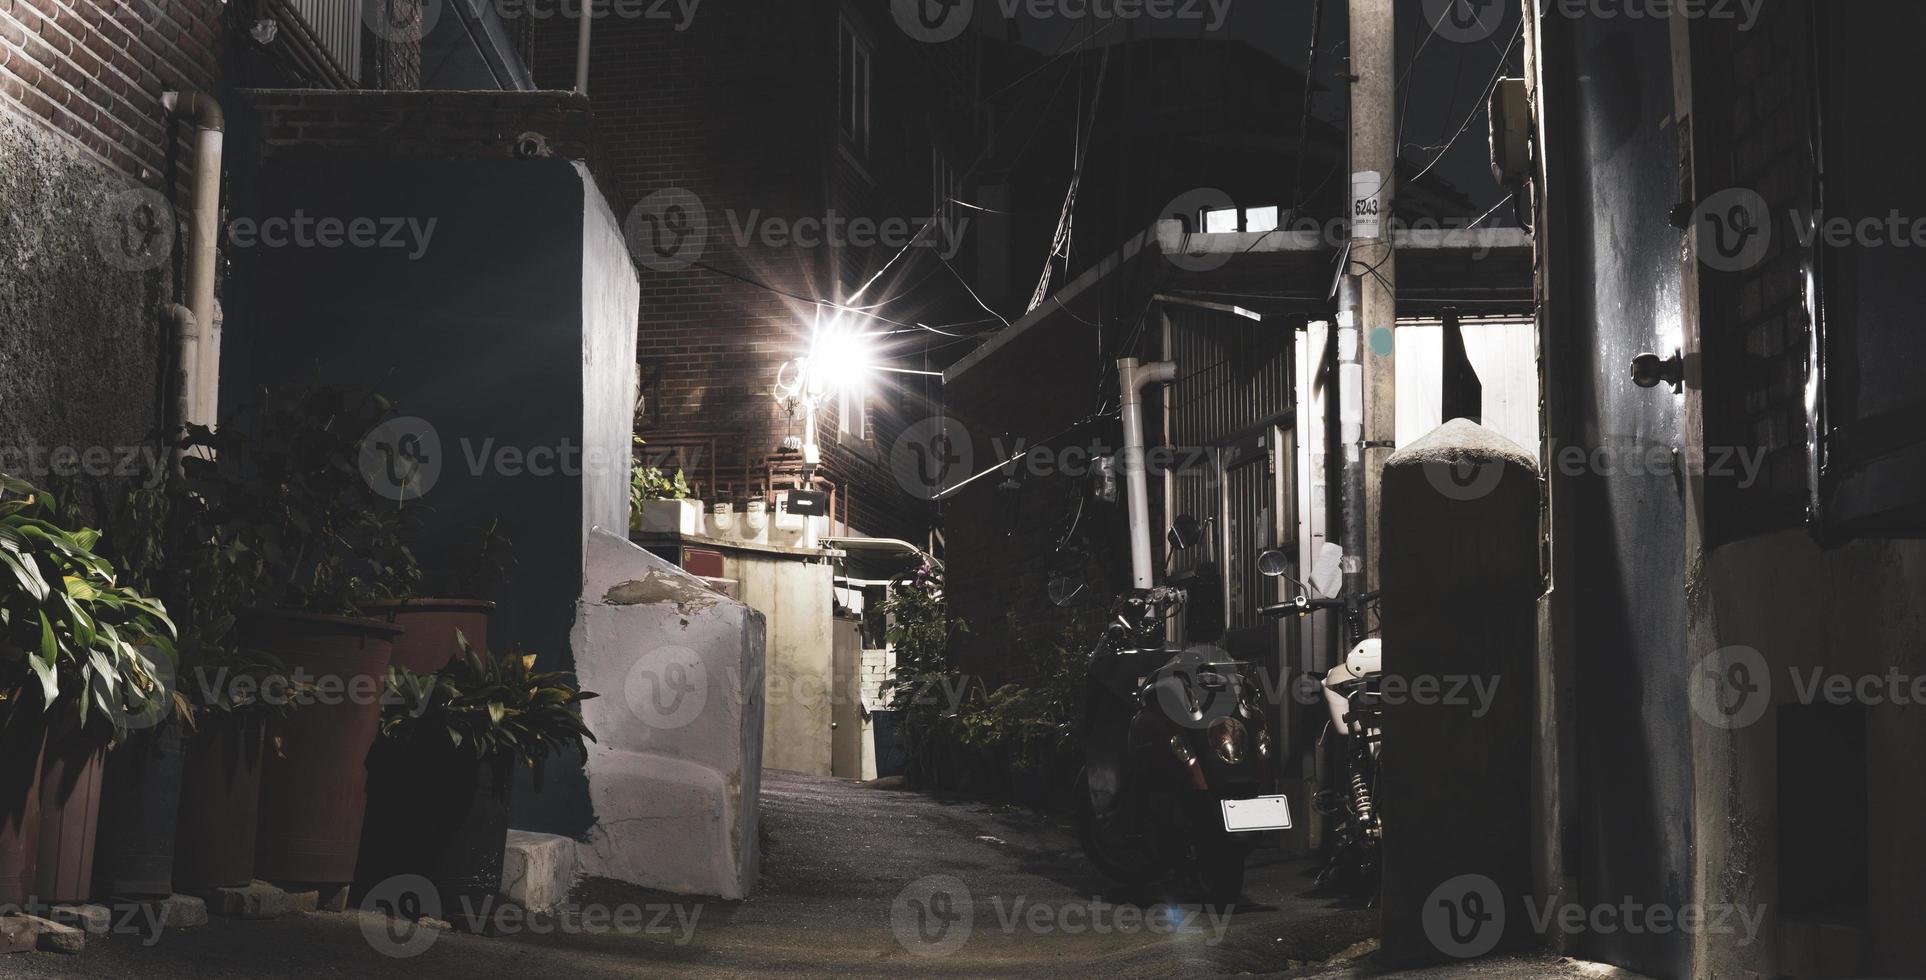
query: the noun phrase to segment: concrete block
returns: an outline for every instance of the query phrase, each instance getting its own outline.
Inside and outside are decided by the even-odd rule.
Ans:
[[[77,954],[85,948],[87,934],[81,929],[39,917],[20,915],[36,933],[36,948],[43,951],[67,954]]]
[[[321,909],[322,889],[308,889],[306,890],[288,890],[286,897],[288,912],[314,912]],[[329,888],[328,892],[331,897],[345,898],[345,889]]]
[[[543,910],[553,908],[565,902],[579,874],[577,842],[562,836],[511,830],[508,836],[503,865],[501,895],[510,902],[525,908]]]
[[[38,932],[24,916],[8,915],[0,918],[0,954],[26,952],[32,951],[36,947]]]
[[[102,937],[108,935],[112,928],[114,920],[114,912],[104,905],[85,904],[81,905],[57,905],[52,908],[49,917],[57,923],[80,929],[90,936]]]
[[[202,899],[190,896],[175,894],[154,903],[159,909],[159,915],[155,918],[163,928],[187,928],[205,926],[209,921],[209,912],[206,904]]]
[[[221,916],[245,919],[273,919],[285,914],[289,909],[287,893],[280,888],[263,881],[256,880],[244,887],[216,889],[201,895],[210,911]]]
[[[590,745],[586,769],[594,821],[578,852],[584,873],[683,894],[744,898],[753,887],[759,864],[757,823],[765,693],[764,618],[760,613],[708,588],[698,579],[598,527],[589,535],[586,585],[570,641],[581,686],[603,695],[582,705],[584,721],[599,741]]]

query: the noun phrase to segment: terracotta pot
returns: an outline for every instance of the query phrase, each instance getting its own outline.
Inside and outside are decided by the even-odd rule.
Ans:
[[[496,604],[485,600],[424,598],[371,603],[365,609],[367,615],[405,628],[406,632],[394,641],[392,665],[420,674],[432,674],[448,664],[459,652],[458,633],[465,637],[471,649],[481,653],[487,650],[489,621]]]
[[[37,893],[37,872],[41,811],[40,786],[46,729],[38,704],[16,711],[0,706],[0,905],[19,905]]]
[[[81,903],[91,897],[95,848],[108,735],[98,727],[81,728],[77,720],[63,715],[49,726],[41,779],[41,826],[37,872],[37,897],[50,903]]]
[[[458,917],[479,920],[500,888],[508,825],[508,806],[512,774],[507,764],[477,760],[471,750],[454,746],[438,731],[410,739],[382,739],[370,754],[369,806],[356,878],[357,888],[363,892],[396,875],[421,875],[435,884],[445,919],[456,922]]]
[[[171,718],[158,726],[130,733],[126,740],[109,751],[106,759],[98,837],[95,855],[95,892],[98,897],[163,897],[173,893],[173,865],[187,740],[178,721]]]
[[[262,782],[256,876],[270,881],[343,885],[353,880],[366,803],[366,757],[379,729],[381,683],[391,659],[394,640],[404,634],[403,627],[377,620],[281,611],[251,611],[238,618],[239,638],[244,647],[262,650],[281,661],[297,680],[312,680],[320,693],[273,723],[270,735],[279,741],[279,753],[269,753]]]
[[[247,885],[254,877],[261,778],[265,753],[266,720],[261,714],[200,711],[198,729],[188,740],[183,754],[180,799],[173,855],[173,888],[184,893]]]

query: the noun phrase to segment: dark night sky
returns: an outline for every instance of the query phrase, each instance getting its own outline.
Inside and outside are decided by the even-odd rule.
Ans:
[[[1440,9],[1446,0],[1396,0],[1399,39],[1397,62],[1405,76],[1397,94],[1405,101],[1401,151],[1406,159],[1428,163],[1470,114],[1472,121],[1434,170],[1470,196],[1476,218],[1501,200],[1504,194],[1489,174],[1485,112],[1480,97],[1519,25],[1519,0],[1483,0],[1494,8],[1481,22],[1497,24],[1490,37],[1459,40],[1442,32],[1432,36],[1433,11]],[[1239,39],[1302,71],[1311,51],[1308,36],[1314,4],[1323,3],[1316,81],[1326,88],[1314,101],[1315,115],[1336,125],[1344,120],[1347,98],[1343,79],[1348,10],[1346,0],[1215,0],[1224,14],[1222,26],[1210,30],[1211,0],[1177,0],[1180,9],[1193,3],[1203,17],[1161,20],[1140,16],[1132,26],[1137,35]],[[1027,14],[1027,0],[1016,15],[1020,41],[1045,52],[1058,51],[1071,31],[1081,36],[1092,29],[1089,21],[1058,16],[1040,20]],[[977,0],[979,16],[999,16],[1007,0]],[[1517,75],[1522,66],[1522,42],[1512,50],[1505,75]],[[1487,226],[1515,224],[1507,207],[1484,222]],[[1075,10],[1092,0],[1069,0]],[[1122,37],[1120,28],[1107,36]]]

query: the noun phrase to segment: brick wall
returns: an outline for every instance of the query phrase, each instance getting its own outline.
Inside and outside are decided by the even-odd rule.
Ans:
[[[722,487],[701,486],[705,498],[744,500],[760,486],[764,457],[803,428],[771,396],[782,363],[803,353],[816,309],[807,298],[837,299],[844,284],[860,284],[894,249],[770,246],[754,233],[759,223],[829,215],[920,218],[931,211],[928,169],[930,120],[954,112],[941,80],[960,73],[895,31],[886,4],[801,0],[783,4],[704,3],[689,23],[640,15],[645,5],[627,5],[638,17],[602,17],[593,26],[589,88],[609,166],[611,199],[622,214],[659,191],[685,189],[700,201],[708,230],[680,253],[699,263],[671,269],[640,265],[643,294],[638,350],[650,402],[640,436],[659,447],[715,441],[714,459],[700,461],[689,475],[706,483],[713,462]],[[879,379],[871,405],[875,431],[869,440],[838,441],[834,416],[821,419],[826,476],[840,485],[854,525],[866,533],[922,540],[928,509],[902,494],[885,466],[890,445],[904,423],[930,414],[924,397],[897,395],[895,376]],[[876,46],[873,74],[875,143],[867,158],[853,163],[838,146],[836,110],[838,17],[846,12],[866,27]],[[534,23],[532,72],[541,88],[571,88],[576,66],[573,18]],[[905,260],[878,289],[891,289],[928,276],[930,266]],[[887,315],[945,322],[940,303],[892,308]],[[915,347],[890,354],[898,364]]]
[[[223,5],[213,0],[0,0],[0,93],[31,116],[121,172],[153,184],[164,171],[170,144],[170,125],[159,99],[165,89],[215,89]]]
[[[1709,479],[1711,535],[1716,542],[1798,525],[1805,519],[1809,428],[1804,403],[1809,366],[1810,324],[1805,311],[1804,269],[1811,260],[1810,249],[1800,246],[1787,219],[1788,213],[1812,214],[1814,169],[1809,143],[1810,124],[1807,8],[1798,1],[1765,5],[1757,23],[1742,31],[1738,20],[1708,19],[1695,27],[1696,194],[1700,200],[1729,188],[1748,188],[1764,198],[1773,220],[1772,249],[1756,267],[1731,273],[1701,266],[1706,394],[1706,444],[1723,452],[1766,453],[1757,483],[1743,486],[1733,479]]]
[[[252,89],[237,93],[255,131],[264,158],[297,149],[408,159],[506,157],[522,155],[525,135],[539,135],[542,154],[589,162],[593,171],[603,163],[589,100],[568,92],[484,92],[340,91],[301,89]]]

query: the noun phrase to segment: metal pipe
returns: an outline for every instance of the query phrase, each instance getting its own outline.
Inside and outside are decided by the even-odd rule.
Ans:
[[[1343,552],[1344,592],[1349,595],[1365,589],[1364,570],[1367,544],[1367,476],[1364,454],[1365,393],[1360,330],[1360,284],[1358,276],[1345,275],[1341,281],[1337,331],[1338,363],[1337,396],[1341,482],[1339,532]]]
[[[220,203],[220,185],[225,117],[217,100],[207,93],[191,90],[163,92],[162,103],[172,116],[196,127],[192,197],[187,232],[186,305],[191,312],[195,339],[191,371],[186,372],[190,383],[187,422],[213,426],[218,412],[220,341],[215,304],[215,286]]]
[[[1153,383],[1168,383],[1176,379],[1176,364],[1170,360],[1143,364],[1135,357],[1119,359],[1120,408],[1124,429],[1123,461],[1126,479],[1126,492],[1129,521],[1133,587],[1142,589],[1154,586],[1154,572],[1151,552],[1144,428],[1142,414],[1142,388]]]
[[[586,95],[590,62],[590,46],[592,15],[592,0],[579,0],[577,49],[576,54],[576,74],[574,90],[577,94]]]

